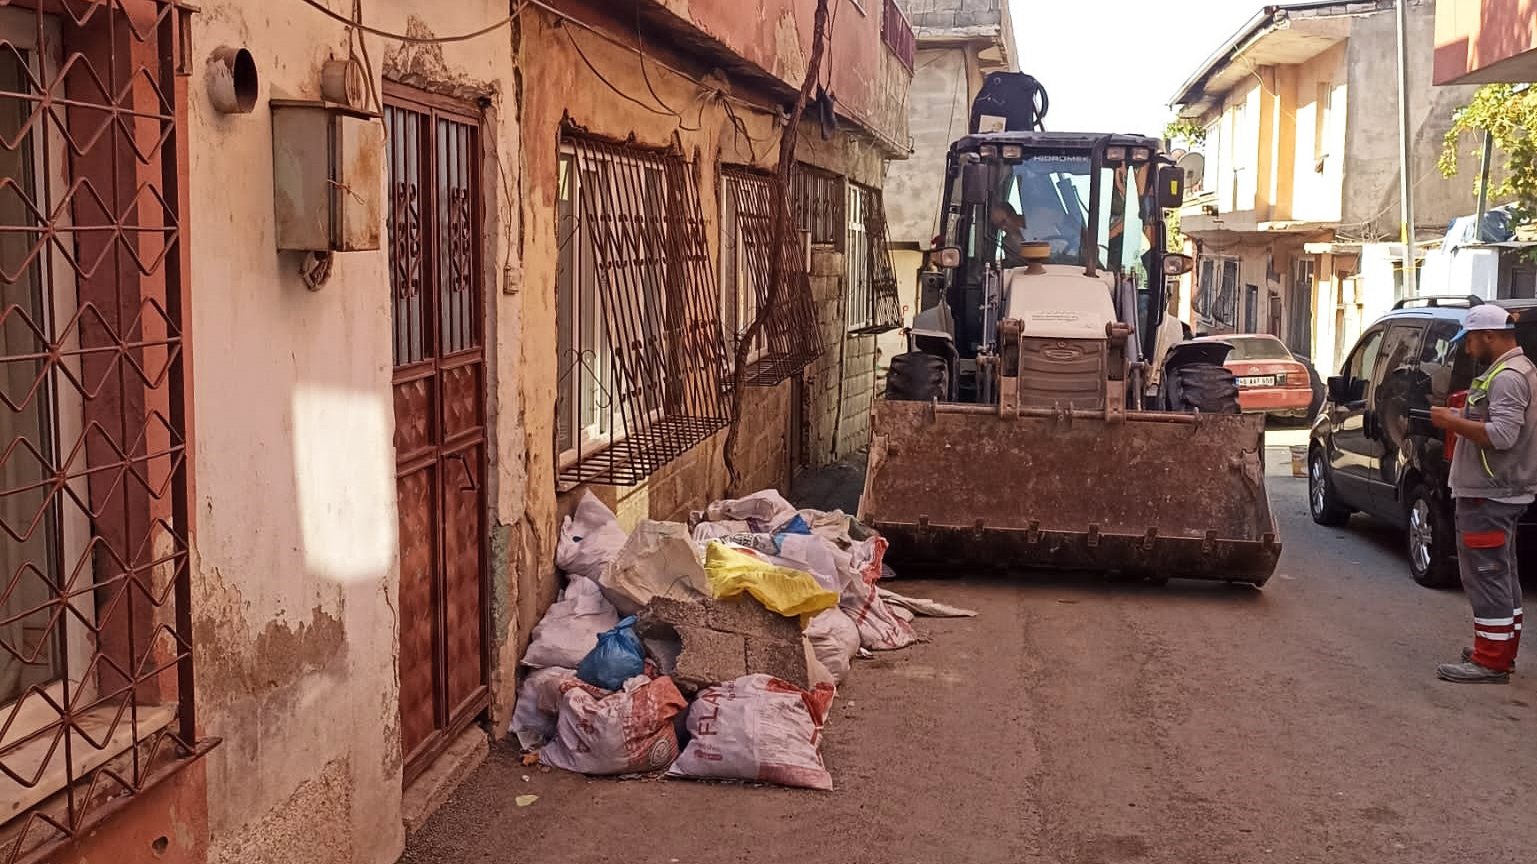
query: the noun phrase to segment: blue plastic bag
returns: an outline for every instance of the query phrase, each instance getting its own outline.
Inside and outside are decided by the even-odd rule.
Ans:
[[[598,635],[596,646],[583,658],[577,669],[577,676],[581,681],[605,690],[616,691],[622,688],[625,681],[644,672],[644,652],[641,642],[633,630],[636,616],[629,616],[619,621],[613,629]]]

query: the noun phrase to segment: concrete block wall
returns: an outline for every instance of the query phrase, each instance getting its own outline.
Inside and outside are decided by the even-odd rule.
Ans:
[[[847,331],[846,263],[844,253],[830,247],[813,249],[811,282],[823,352],[805,371],[806,391],[805,415],[807,448],[806,461],[811,468],[826,465],[867,446],[869,437],[869,412],[876,390],[877,336],[848,336]]]

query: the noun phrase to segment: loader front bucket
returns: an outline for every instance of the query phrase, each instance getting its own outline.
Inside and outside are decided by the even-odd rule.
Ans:
[[[992,406],[878,400],[873,411],[872,445],[859,518],[889,539],[888,559],[899,572],[949,568],[1018,570],[1032,568],[1111,572],[1151,577],[1208,579],[1264,585],[1275,569],[1281,549],[1263,481],[1263,416],[1130,412],[1110,421],[1101,413],[1025,411],[1011,418]]]

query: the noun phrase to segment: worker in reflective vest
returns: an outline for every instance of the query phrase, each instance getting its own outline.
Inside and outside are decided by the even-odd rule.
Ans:
[[[1432,423],[1460,438],[1454,450],[1449,478],[1456,505],[1459,568],[1465,592],[1471,603],[1474,620],[1474,646],[1464,649],[1461,662],[1441,664],[1436,672],[1442,680],[1467,683],[1507,683],[1514,666],[1522,628],[1522,596],[1516,557],[1516,523],[1537,496],[1537,381],[1537,368],[1521,351],[1509,313],[1498,305],[1488,304],[1473,307],[1453,342],[1462,341],[1468,354],[1489,369],[1470,386],[1466,409],[1432,408]]]

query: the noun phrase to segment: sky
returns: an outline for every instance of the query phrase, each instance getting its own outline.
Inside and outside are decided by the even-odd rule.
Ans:
[[[1140,0],[1010,0],[1021,71],[1036,77],[1048,91],[1051,104],[1044,124],[1048,130],[1134,133],[1158,136],[1173,115],[1165,103],[1200,64],[1265,5],[1264,0],[1175,0],[1166,4]]]

